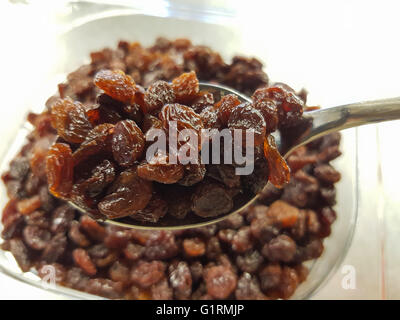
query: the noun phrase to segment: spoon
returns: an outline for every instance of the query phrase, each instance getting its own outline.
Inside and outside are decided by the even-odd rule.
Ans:
[[[400,119],[400,97],[395,98],[361,102],[307,112],[304,113],[301,121],[296,129],[296,137],[283,136],[277,131],[271,134],[275,137],[276,144],[281,154],[286,158],[293,150],[318,138],[329,133],[359,126],[387,121]],[[123,227],[139,229],[167,229],[171,230],[176,229],[185,229],[204,226],[216,223],[225,219],[230,216],[243,210],[256,201],[259,195],[249,197],[247,196],[235,201],[234,210],[224,215],[213,217],[207,220],[203,218],[193,215],[182,220],[165,217],[158,225],[145,224],[130,218],[123,218],[116,220],[102,220],[102,222]],[[208,91],[221,96],[229,94],[235,94],[243,102],[251,102],[252,100],[245,95],[231,88],[217,84],[207,83],[200,83],[200,90]],[[85,211],[72,202],[69,203],[74,207],[84,213]],[[272,186],[269,181],[265,187]]]

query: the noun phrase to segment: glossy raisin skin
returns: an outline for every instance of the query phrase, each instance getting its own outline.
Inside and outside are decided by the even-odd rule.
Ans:
[[[176,101],[182,103],[187,103],[195,99],[199,91],[199,83],[196,75],[193,71],[188,73],[184,73],[172,81],[172,87],[176,97]]]
[[[165,184],[172,184],[177,182],[181,180],[184,174],[184,169],[183,165],[179,164],[172,164],[168,163],[169,161],[168,156],[164,155],[159,155],[152,158],[150,162],[141,163],[138,167],[138,175],[142,178],[150,181],[154,181]]]
[[[140,159],[145,147],[145,139],[143,134],[141,130],[134,121],[130,120],[122,120],[115,125],[113,134],[112,139],[112,148],[114,159],[122,166],[130,166],[134,164],[136,160]]]
[[[232,209],[233,205],[232,198],[227,191],[222,185],[213,183],[205,183],[198,186],[192,200],[193,201],[192,208],[193,212],[198,215],[202,217],[210,217],[217,216],[222,214],[227,213]]]
[[[231,129],[238,129],[242,130],[243,146],[246,146],[246,130],[253,134],[253,145],[258,146],[262,144],[264,140],[266,133],[266,123],[263,116],[258,110],[253,108],[251,104],[244,103],[237,106],[231,111],[228,122],[228,127]]]
[[[88,133],[92,129],[92,125],[86,115],[84,107],[80,102],[74,102],[70,99],[66,98],[67,99],[59,99],[56,103],[52,105],[51,114],[51,121],[53,126],[57,131],[58,135],[60,136],[68,142],[75,143],[80,143],[84,141]]]
[[[146,105],[147,112],[154,114],[160,111],[162,107],[166,104],[173,103],[175,100],[175,94],[170,84],[164,81],[159,80],[155,82],[148,87],[144,96],[144,101]]]
[[[47,178],[49,186],[50,191],[54,196],[62,198],[68,198],[70,194],[72,188],[73,182],[73,166],[74,166],[71,148],[67,144],[57,143],[52,146],[48,153],[46,160],[46,166]]]
[[[107,195],[98,205],[100,212],[109,218],[114,218],[133,214],[137,211],[145,208],[152,196],[152,186],[151,182],[145,181],[138,176],[136,168],[132,168],[122,172],[118,177],[110,188]]]
[[[108,95],[114,99],[121,102],[126,103],[130,103],[134,102],[135,92],[135,84],[132,78],[128,75],[127,75],[122,71],[101,70],[95,75],[94,79],[94,83],[97,87],[101,89]]]

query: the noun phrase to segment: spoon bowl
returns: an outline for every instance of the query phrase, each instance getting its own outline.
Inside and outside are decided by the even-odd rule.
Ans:
[[[295,134],[285,134],[283,137],[278,130],[272,133],[279,151],[286,159],[293,150],[318,138],[329,133],[363,125],[387,121],[400,119],[400,97],[396,98],[386,99],[356,103],[324,109],[317,110],[304,113],[302,119],[295,128]],[[205,218],[196,215],[192,215],[184,219],[178,219],[171,217],[164,217],[159,223],[155,224],[140,222],[128,217],[113,220],[107,219],[99,221],[118,226],[137,229],[158,230],[172,230],[202,227],[219,222],[234,214],[238,213],[245,209],[256,201],[259,196],[254,194],[248,195],[242,194],[235,198],[233,210],[226,214],[215,217]],[[211,83],[200,83],[200,90],[210,91],[218,98],[228,94],[235,94],[243,102],[253,102],[250,98],[243,94],[231,88],[217,84]],[[70,205],[85,214],[85,210],[79,207],[74,203],[70,201]],[[272,184],[268,182],[265,188],[272,188]]]

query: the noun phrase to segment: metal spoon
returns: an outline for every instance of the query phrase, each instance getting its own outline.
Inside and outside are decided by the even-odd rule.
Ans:
[[[296,137],[282,137],[277,131],[273,133],[277,145],[280,152],[285,158],[296,148],[329,133],[363,125],[381,122],[400,119],[400,97],[395,98],[361,102],[308,112],[304,113],[302,121],[296,131]],[[104,220],[103,222],[123,227],[142,229],[184,229],[209,225],[223,220],[230,216],[243,210],[257,200],[258,195],[246,198],[244,197],[235,203],[234,210],[227,214],[207,219],[192,215],[191,217],[180,220],[166,217],[156,225],[142,223],[130,218],[124,218],[117,220]],[[208,83],[200,83],[200,90],[210,91],[216,94],[223,96],[227,94],[236,94],[242,102],[251,102],[250,98],[235,90],[225,86]],[[70,202],[71,205],[83,212],[85,211],[74,204]]]

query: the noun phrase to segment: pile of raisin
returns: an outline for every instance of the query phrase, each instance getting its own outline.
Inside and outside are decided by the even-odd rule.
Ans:
[[[11,252],[23,272],[32,271],[40,277],[47,277],[50,268],[54,268],[57,284],[112,299],[289,299],[300,283],[306,280],[308,271],[302,262],[319,257],[324,250],[323,239],[329,236],[336,214],[333,208],[336,200],[335,184],[341,175],[329,163],[339,156],[340,134],[331,134],[299,148],[288,157],[287,164],[291,171],[290,182],[282,188],[271,187],[262,191],[258,202],[249,208],[218,223],[206,227],[172,231],[146,231],[126,229],[101,223],[89,216],[79,213],[64,200],[75,193],[75,201],[89,210],[100,203],[97,199],[107,199],[102,208],[112,213],[115,207],[141,207],[148,201],[145,207],[136,211],[139,218],[154,221],[168,213],[180,219],[192,211],[193,201],[199,204],[198,214],[207,215],[210,209],[206,205],[206,197],[243,188],[256,192],[270,176],[269,158],[278,159],[272,138],[262,140],[255,166],[258,174],[238,178],[229,165],[186,166],[183,170],[165,166],[155,170],[141,161],[137,164],[131,162],[141,151],[142,142],[136,133],[153,127],[162,128],[169,123],[162,120],[177,115],[167,109],[160,120],[159,111],[167,104],[178,104],[191,108],[196,115],[209,114],[202,126],[221,127],[230,122],[229,105],[235,105],[234,119],[245,113],[254,118],[269,119],[265,134],[274,130],[292,130],[300,111],[296,103],[305,104],[305,94],[296,94],[284,84],[268,86],[268,79],[258,60],[238,57],[229,64],[224,63],[219,54],[206,47],[193,45],[186,39],[174,40],[158,39],[152,47],[146,49],[137,43],[121,42],[116,50],[106,49],[91,54],[92,62],[69,75],[67,82],[59,85],[59,97],[49,98],[47,113],[29,115],[28,119],[34,128],[27,137],[27,141],[2,177],[9,199],[2,215],[1,249]],[[226,97],[215,103],[207,92],[197,98],[196,102],[187,102],[188,94],[176,94],[174,90],[162,95],[158,93],[172,86],[167,84],[181,74],[193,70],[202,81],[213,81],[226,84],[253,96],[253,108],[236,102],[234,97]],[[103,85],[104,94],[94,84],[95,74],[106,69],[123,71],[133,79],[135,91],[128,89],[118,101],[119,91]],[[130,193],[141,182],[142,202],[130,203],[128,198],[117,196]],[[133,82],[120,72],[112,82],[129,88]],[[160,183],[139,176],[160,177],[159,172],[169,172],[168,178],[164,174]],[[277,186],[285,179],[285,170],[274,176]],[[45,162],[56,169],[48,176]],[[181,125],[197,124],[185,118]],[[200,192],[193,195],[191,188],[199,188]],[[182,175],[179,182],[167,184]],[[58,114],[57,118],[52,115],[53,108]],[[229,204],[231,194],[224,199]],[[113,74],[106,71],[105,78]]]
[[[94,75],[94,85],[101,91],[97,94],[95,103],[85,105],[68,97],[55,99],[46,113],[50,113],[51,123],[60,138],[51,148],[46,159],[46,169],[50,192],[56,197],[73,202],[94,217],[113,219],[127,217],[146,223],[156,223],[166,216],[181,219],[193,214],[205,218],[214,217],[228,213],[233,209],[236,195],[245,196],[250,199],[270,180],[275,186],[282,187],[290,178],[288,166],[274,145],[273,138],[270,133],[289,124],[296,117],[301,118],[304,103],[292,90],[285,87],[263,87],[256,90],[253,96],[254,103],[242,102],[233,94],[223,95],[217,103],[212,92],[200,91],[198,79],[194,71],[183,73],[169,82],[158,79],[144,89],[122,70],[102,69]],[[254,143],[252,151],[255,155],[256,169],[250,175],[241,177],[235,174],[235,166],[231,164],[206,165],[201,162],[201,152],[195,156],[196,163],[184,164],[180,162],[170,164],[171,152],[166,150],[160,151],[150,159],[146,154],[151,143],[144,136],[152,128],[164,130],[166,141],[170,141],[169,132],[171,120],[175,122],[177,134],[185,129],[192,129],[200,142],[201,129],[242,129],[242,137],[238,137],[245,148],[247,130],[254,132]],[[170,205],[172,193],[184,193],[188,204],[185,212]],[[265,152],[254,152],[256,148]],[[250,182],[257,179],[256,185]],[[179,140],[178,146],[184,144]],[[223,151],[219,157],[224,158]]]

